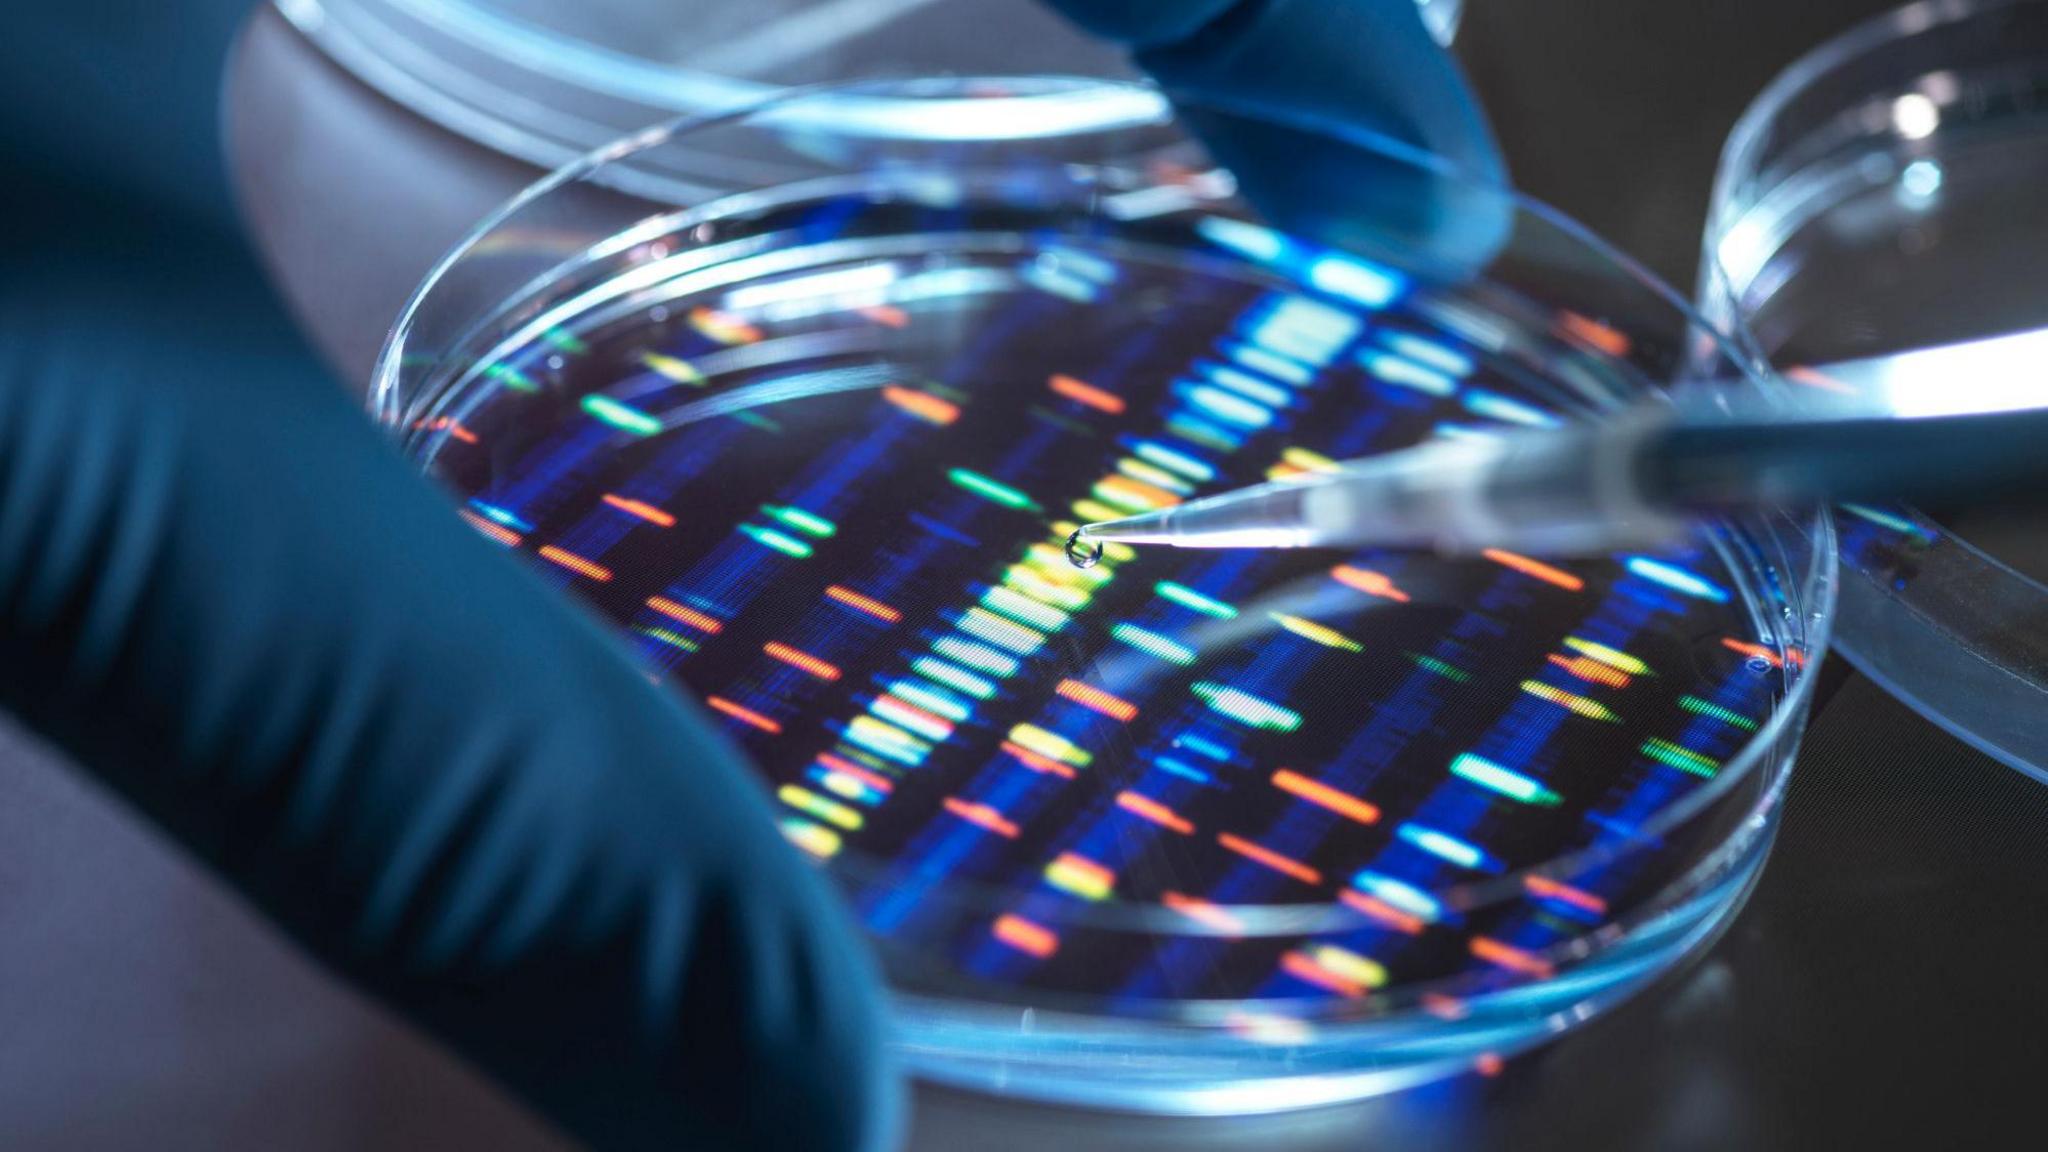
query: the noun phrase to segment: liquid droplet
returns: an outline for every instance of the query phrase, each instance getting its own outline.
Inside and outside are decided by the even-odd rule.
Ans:
[[[1100,562],[1104,552],[1104,546],[1102,542],[1086,537],[1082,530],[1077,530],[1068,537],[1065,548],[1065,553],[1070,562],[1076,567],[1084,569],[1092,568]]]

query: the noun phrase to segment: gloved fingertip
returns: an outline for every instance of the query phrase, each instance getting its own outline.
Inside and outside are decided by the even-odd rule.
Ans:
[[[1263,0],[1236,8],[1184,40],[1140,48],[1135,60],[1178,99],[1212,100],[1228,106],[1263,108],[1320,123],[1365,129],[1427,151],[1479,179],[1502,180],[1505,167],[1487,122],[1453,59],[1434,41],[1412,0]]]
[[[1181,40],[1144,47],[1135,60],[1165,88],[1186,122],[1220,162],[1233,172],[1246,199],[1275,226],[1310,240],[1399,262],[1421,274],[1465,275],[1488,262],[1507,239],[1515,216],[1500,151],[1454,61],[1436,44],[1411,0],[1247,0]]]
[[[1286,233],[1393,266],[1417,278],[1453,282],[1469,279],[1488,266],[1511,241],[1519,215],[1519,200],[1504,183],[1492,182],[1442,162],[1426,153],[1342,124],[1321,126],[1269,120],[1255,114],[1223,112],[1185,101],[1181,112],[1217,159],[1235,174],[1241,195],[1273,225]]]

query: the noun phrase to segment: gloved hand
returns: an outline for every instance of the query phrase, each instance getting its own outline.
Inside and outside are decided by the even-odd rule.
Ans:
[[[846,1148],[885,1145],[896,1131],[898,1087],[880,1042],[879,991],[869,960],[824,882],[779,840],[763,796],[733,747],[697,708],[646,679],[604,629],[466,529],[320,370],[275,302],[237,231],[218,156],[216,87],[242,0],[158,4],[71,0],[15,12],[0,50],[0,154],[13,194],[0,244],[0,702],[162,826],[330,968],[384,1000],[578,1137],[599,1148]],[[1063,10],[1131,41],[1170,84],[1256,97],[1491,157],[1483,129],[1405,0],[1057,0]],[[1328,43],[1345,28],[1365,37],[1337,52]],[[1261,195],[1287,205],[1286,173]]]
[[[11,10],[0,48],[0,163],[11,189],[0,241],[0,703],[153,819],[321,961],[423,1027],[570,1133],[599,1148],[832,1150],[893,1144],[900,1085],[883,1048],[879,980],[826,882],[780,839],[767,799],[734,747],[697,707],[649,681],[609,632],[455,521],[448,504],[401,459],[297,338],[238,233],[220,159],[218,87],[243,0],[67,0]]]
[[[219,155],[219,83],[244,0],[152,4],[65,0],[12,11],[0,47],[0,160],[11,188],[0,254],[0,702],[152,818],[330,968],[391,1005],[574,1135],[599,1148],[877,1148],[893,1142],[898,1087],[884,1051],[878,976],[824,880],[781,840],[756,778],[706,715],[645,677],[605,629],[464,529],[301,345],[236,230]]]
[[[1436,44],[1420,18],[1415,0],[1045,0],[1077,24],[1129,46],[1136,62],[1162,85],[1209,148],[1237,177],[1243,193],[1271,222],[1289,231],[1438,277],[1461,278],[1485,266],[1507,239],[1514,213],[1498,148],[1454,61]]]

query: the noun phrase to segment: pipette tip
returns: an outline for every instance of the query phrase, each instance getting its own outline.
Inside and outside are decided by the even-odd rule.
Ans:
[[[1105,543],[1092,535],[1091,526],[1085,526],[1074,531],[1066,541],[1065,552],[1067,558],[1076,568],[1089,569],[1099,563],[1104,554]]]
[[[1073,539],[1097,548],[1105,544],[1153,545],[1175,543],[1179,518],[1176,509],[1166,509],[1083,525],[1074,534]]]

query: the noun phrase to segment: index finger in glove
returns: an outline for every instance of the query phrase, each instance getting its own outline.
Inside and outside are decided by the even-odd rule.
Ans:
[[[1433,41],[1412,0],[1046,0],[1088,30],[1130,45],[1136,62],[1164,87],[1218,160],[1231,169],[1247,197],[1276,227],[1437,276],[1468,276],[1490,261],[1507,239],[1515,212],[1498,147],[1454,60]]]

